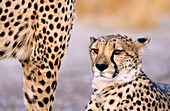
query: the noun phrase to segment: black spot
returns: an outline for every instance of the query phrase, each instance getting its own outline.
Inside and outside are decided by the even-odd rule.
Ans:
[[[54,6],[54,5],[50,5],[50,6],[53,10]]]
[[[16,5],[14,8],[15,10],[19,9],[20,5]]]
[[[49,11],[49,6],[46,6],[45,9],[47,11]]]
[[[118,88],[119,89],[123,86],[119,85]]]
[[[15,41],[18,37],[18,35],[15,35],[14,38]]]
[[[26,7],[23,12],[24,13],[26,13],[27,9]]]
[[[44,10],[43,6],[41,6],[39,10],[41,12],[45,11]]]
[[[135,102],[139,105],[141,105],[141,101],[139,100],[138,100]]]
[[[40,83],[40,84],[44,86],[45,85],[45,81],[43,80],[42,80],[38,82]]]
[[[50,24],[49,27],[52,31],[54,29],[53,24]]]
[[[48,47],[48,52],[51,53],[51,49],[52,48]]]
[[[61,26],[61,24],[59,22],[57,25],[58,30]]]
[[[42,75],[40,71],[38,71],[38,74],[39,76]],[[40,58],[39,57],[39,59],[40,59]]]
[[[98,109],[99,107],[99,106],[97,102],[95,104]]]
[[[58,22],[59,18],[57,17],[53,20],[56,22]],[[60,28],[60,23],[59,25],[56,26]]]
[[[2,14],[2,10],[3,11],[1,7],[0,8],[0,14]]]
[[[55,100],[54,99],[53,93],[52,95],[51,93],[50,100],[51,101]]]
[[[54,0],[49,0],[50,2],[54,2]]]
[[[144,106],[141,107],[143,108],[141,109],[146,110],[146,107]]]
[[[9,31],[8,35],[11,36],[13,33],[13,31]]]
[[[65,12],[65,8],[63,6],[62,11],[63,14]]]
[[[145,102],[148,102],[148,100],[149,99],[145,98]]]
[[[6,16],[2,16],[1,19],[1,21],[5,21],[6,20]]]
[[[149,103],[146,105],[149,107],[152,105]]]
[[[44,0],[40,0],[40,3],[43,4],[44,2]]]
[[[43,63],[41,66],[41,69],[44,69],[45,67],[45,65]]]
[[[61,4],[62,5],[59,1],[58,6],[58,8],[61,8]]]
[[[36,96],[34,96],[34,100],[37,100],[39,98]]]
[[[13,45],[13,48],[15,48],[17,44],[17,43],[16,41]]]
[[[44,92],[39,88],[38,87],[38,92],[40,93]]]
[[[22,25],[19,29],[19,31],[22,31],[24,28]]]
[[[55,57],[54,53],[53,55],[52,53],[51,58],[54,59]]]
[[[133,106],[130,106],[129,109],[132,110],[133,110]]]
[[[140,111],[140,108],[137,108],[137,111]],[[149,111],[149,110],[148,109],[148,111]]]
[[[64,54],[61,54],[60,58],[63,58]]]
[[[28,18],[23,19],[26,21],[28,21]]]
[[[43,19],[41,19],[41,21],[44,25],[45,24],[45,20]]]
[[[54,81],[53,82],[51,86],[53,90],[54,89],[55,90],[57,83],[58,82]]]
[[[111,94],[109,93],[104,96],[106,97],[110,95]]]
[[[34,5],[34,9],[37,10],[38,8],[38,6],[36,2]]]
[[[135,83],[133,85],[135,88],[137,84]]]
[[[19,22],[15,22],[14,25],[14,26],[18,26],[20,23]]]
[[[90,99],[89,104],[92,104],[92,100],[91,101]]]
[[[116,93],[118,92],[114,92],[114,93],[111,94],[113,95],[118,94]]]
[[[38,104],[40,107],[44,107],[43,103],[39,101]]]
[[[54,13],[58,13],[56,12],[58,11],[56,7],[54,10]]]
[[[43,99],[43,102],[46,104],[48,104],[49,99],[46,97]]]
[[[54,69],[53,64],[50,60],[49,62],[49,65],[51,69]]]
[[[126,100],[126,103],[129,103],[129,100]]]
[[[25,91],[25,98],[27,99],[28,103],[32,104],[32,102],[29,97],[27,93]]]
[[[31,76],[27,76],[27,79],[30,80],[33,78]]]
[[[22,0],[21,4],[24,5],[25,4],[25,0]]]
[[[5,32],[1,32],[0,36],[3,37],[5,34]]]
[[[58,57],[55,61],[55,64],[53,65],[58,65]]]
[[[64,37],[60,36],[59,41],[62,42],[63,38]]]
[[[148,91],[145,93],[148,95],[151,93]]]
[[[31,19],[34,20],[35,18],[35,16],[33,15],[31,15]]]
[[[11,6],[11,2],[9,1],[8,1],[4,4],[6,4],[6,7],[10,7]]]
[[[54,35],[56,37],[59,35],[55,32]]]
[[[3,25],[6,27],[10,26],[9,25],[9,22],[7,22]]]
[[[154,100],[152,103],[152,107],[154,107],[156,103]]]
[[[49,85],[46,89],[46,91],[49,95],[50,91],[50,87]]]
[[[65,26],[61,27],[61,31],[64,31],[64,27]]]
[[[162,108],[161,102],[159,105],[159,108]],[[148,107],[150,107],[149,105]]]
[[[109,102],[110,106],[111,105],[113,104],[115,100],[111,99]]]
[[[65,43],[62,47],[62,50],[66,49],[65,48]]]
[[[28,8],[31,8],[31,4],[32,5],[29,1],[28,6]]]
[[[43,28],[43,32],[45,35],[46,31],[46,28],[44,26]]]
[[[127,88],[126,91],[127,94],[129,92],[129,88]]]
[[[34,86],[31,85],[31,88],[32,92],[35,92]]]
[[[64,20],[65,21],[67,21],[68,18],[66,14]]]
[[[121,99],[122,97],[122,93],[118,93],[118,95]]]
[[[48,78],[51,78],[51,72],[49,70],[46,74],[47,79]]]
[[[60,49],[56,46],[55,48],[54,48],[55,53],[56,52]]]
[[[52,106],[50,104],[49,111],[52,111]]]
[[[54,17],[50,14],[48,17],[49,20],[50,18],[50,20]]]

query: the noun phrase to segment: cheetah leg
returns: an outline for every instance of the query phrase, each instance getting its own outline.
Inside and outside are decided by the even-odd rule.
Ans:
[[[24,72],[24,90],[25,92],[26,104],[28,111],[51,111],[53,107],[54,95],[54,94],[56,87],[57,83],[57,79],[56,72],[52,70],[38,70],[41,68],[36,67],[35,68],[36,64],[34,60],[34,66],[33,64],[32,66],[30,61],[20,61],[22,65]],[[45,68],[42,64],[41,69]]]
[[[25,103],[27,107],[27,110],[29,111],[33,111],[34,110],[33,101],[32,92],[30,92],[31,88],[32,80],[31,73],[29,71],[29,67],[30,61],[29,60],[25,60],[25,61],[20,60],[20,62],[22,65],[22,66],[24,73],[24,91],[25,99]],[[31,93],[28,93],[29,92]]]

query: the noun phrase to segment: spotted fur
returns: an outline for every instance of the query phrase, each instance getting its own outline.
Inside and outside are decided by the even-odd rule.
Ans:
[[[126,111],[130,110],[135,111],[168,111],[170,108],[170,97],[169,99],[170,92],[168,88],[170,85],[156,84],[149,79],[146,74],[142,71],[141,64],[142,64],[141,59],[141,54],[150,40],[150,38],[138,38],[137,41],[132,41],[132,39],[126,36],[118,35],[110,35],[106,36],[96,39],[93,36],[91,39],[90,54],[92,62],[92,70],[94,75],[92,83],[93,84],[94,92],[86,108],[86,111]]]
[[[75,16],[74,12],[75,12],[74,6],[75,0],[0,0],[0,60],[8,58],[17,58],[21,62],[24,73],[24,92],[26,104],[28,111],[51,111],[53,108],[54,95],[55,89],[57,85],[57,73],[60,67],[61,61],[67,48],[73,23]]]

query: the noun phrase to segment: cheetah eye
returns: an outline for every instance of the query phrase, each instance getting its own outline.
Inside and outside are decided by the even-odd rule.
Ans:
[[[114,50],[114,54],[117,55],[118,55],[124,50]]]
[[[99,50],[97,49],[92,49],[92,51],[96,54],[98,54]]]

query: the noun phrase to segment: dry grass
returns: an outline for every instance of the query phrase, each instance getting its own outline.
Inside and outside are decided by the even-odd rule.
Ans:
[[[100,21],[98,22],[111,22],[115,27],[115,25],[119,27],[123,27],[140,28],[138,29],[144,28],[148,28],[156,26],[161,17],[168,13],[170,14],[170,1],[168,0],[77,0],[76,8],[77,10],[77,15],[78,17],[82,17],[82,16],[86,18],[87,16],[91,19],[87,19],[90,20],[92,22],[98,20]]]

